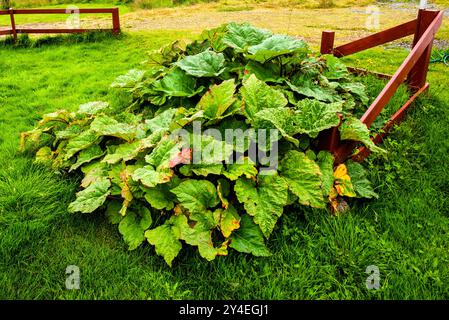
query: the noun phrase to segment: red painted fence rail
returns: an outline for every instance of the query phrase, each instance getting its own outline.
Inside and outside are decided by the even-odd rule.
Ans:
[[[72,9],[74,8],[66,9],[15,9],[11,8],[7,10],[0,10],[0,15],[9,15],[10,19],[11,29],[4,30],[0,30],[0,35],[13,35],[14,41],[17,39],[17,34],[24,33],[44,34],[65,33],[80,33],[94,31],[111,31],[115,34],[120,33],[119,8],[100,8]],[[78,29],[74,28],[60,29],[44,29],[20,28],[16,27],[15,19],[15,15],[36,14],[97,14],[99,13],[110,13],[112,16],[112,29]]]
[[[371,73],[379,77],[389,79],[388,83],[367,110],[360,120],[369,127],[394,95],[401,84],[406,83],[411,93],[410,99],[391,117],[383,129],[383,133],[376,136],[372,139],[376,144],[380,143],[390,129],[404,118],[406,112],[420,94],[426,91],[429,86],[426,80],[430,58],[434,37],[442,23],[443,11],[434,11],[420,9],[416,19],[397,26],[334,48],[335,32],[327,31],[322,32],[321,49],[321,54],[331,54],[337,57],[343,57],[396,40],[412,35],[414,36],[411,52],[392,76],[372,72],[353,68],[349,69],[354,73],[359,74]],[[338,128],[333,128],[324,134],[321,147],[330,151],[334,154],[337,163],[343,162],[352,154],[357,143],[349,141],[341,141]],[[362,146],[353,157],[354,160],[362,160],[369,155],[369,150]]]

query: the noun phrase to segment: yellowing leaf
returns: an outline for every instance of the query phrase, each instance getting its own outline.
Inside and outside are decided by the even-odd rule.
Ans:
[[[224,237],[228,238],[234,230],[240,228],[240,217],[237,212],[235,208],[232,206],[230,206],[226,209],[221,211],[220,226],[221,231]]]
[[[357,197],[356,196],[351,180],[350,176],[348,175],[347,168],[345,164],[340,164],[336,169],[334,172],[335,185],[334,186],[336,190],[340,196],[355,197]]]

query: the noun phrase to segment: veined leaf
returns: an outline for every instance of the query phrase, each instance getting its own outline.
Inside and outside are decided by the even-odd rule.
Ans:
[[[289,36],[281,35],[273,35],[270,37],[265,39],[264,41],[257,45],[252,46],[248,48],[248,53],[247,58],[263,63],[275,57],[287,54],[298,53],[307,54],[309,50],[307,44],[303,40],[299,40]]]
[[[98,134],[92,130],[87,130],[69,140],[67,145],[65,148],[66,151],[65,158],[67,160],[71,158],[78,152],[82,150],[86,149],[99,142],[100,138]]]
[[[327,68],[324,73],[324,76],[329,79],[341,79],[346,77],[350,74],[349,73],[346,66],[342,63],[340,59],[332,55],[325,55],[325,57],[327,64]]]
[[[89,164],[88,164],[81,167],[81,171],[83,172],[84,176],[83,181],[82,179],[81,186],[84,188],[86,188],[94,182],[100,179],[108,177],[108,167],[106,164],[99,162],[94,162]]]
[[[264,40],[272,36],[271,32],[267,30],[256,28],[247,23],[242,24],[232,23],[227,24],[227,31],[224,35],[222,41],[225,44],[234,49],[238,52],[244,52],[248,47],[259,44]]]
[[[361,83],[341,83],[340,82],[339,87],[344,90],[351,93],[357,98],[366,106],[369,102],[369,98],[366,91],[366,87]]]
[[[175,157],[176,157],[181,149],[181,144],[178,142],[168,137],[162,139],[152,151],[152,152],[145,157],[145,161],[155,167],[157,171],[170,168],[170,161]]]
[[[131,69],[126,74],[118,76],[110,86],[112,87],[127,88],[133,88],[136,84],[138,82],[142,79],[145,73],[143,70]]]
[[[336,113],[341,112],[342,105],[340,102],[327,104],[314,100],[304,99],[297,104],[297,108],[300,112],[295,116],[294,121],[296,128],[296,133],[305,133],[315,139],[321,131],[337,126],[340,122],[340,119]]]
[[[76,163],[71,166],[70,171],[78,169],[78,168],[86,163],[88,163],[103,156],[105,153],[101,148],[101,147],[97,145],[94,145],[90,147],[81,151],[78,156],[77,161]]]
[[[291,150],[286,153],[280,164],[280,172],[282,177],[287,181],[290,191],[298,197],[301,204],[319,208],[324,208],[325,204],[321,187],[322,174],[318,165],[315,161],[311,160],[302,152]]]
[[[173,171],[169,169],[164,169],[156,171],[152,166],[146,166],[133,171],[132,178],[135,182],[140,181],[144,186],[149,187],[154,187],[160,184],[163,184],[169,182],[173,176]]]
[[[330,152],[326,151],[319,151],[317,158],[317,162],[320,168],[322,175],[321,177],[323,194],[324,196],[328,196],[330,193],[334,183],[333,169],[334,165],[334,157]]]
[[[340,196],[355,197],[357,197],[356,196],[353,185],[352,184],[351,178],[348,174],[346,165],[345,164],[341,164],[335,169],[334,173],[335,185],[335,189]]]
[[[70,204],[68,209],[70,212],[74,212],[91,213],[97,209],[102,206],[110,192],[109,189],[111,187],[111,183],[109,179],[105,178],[101,178],[91,184],[85,189],[77,193],[77,197],[75,201]]]
[[[339,128],[340,134],[340,138],[343,140],[350,140],[362,142],[367,148],[373,152],[385,153],[385,150],[381,149],[382,148],[377,147],[371,139],[369,130],[365,124],[358,119],[353,117],[348,117]]]
[[[231,205],[227,209],[219,211],[221,212],[220,223],[220,228],[222,233],[225,238],[229,238],[234,230],[239,229],[240,227],[240,217],[238,214],[236,209]]]
[[[182,69],[188,74],[197,77],[217,77],[224,72],[225,68],[224,69],[225,59],[223,53],[217,53],[207,50],[202,52],[195,55],[185,57],[179,61],[174,64]]]
[[[227,177],[230,180],[234,181],[238,179],[239,177],[244,176],[247,178],[252,178],[256,176],[257,176],[258,172],[257,168],[256,168],[254,163],[248,158],[243,158],[242,160],[238,161],[235,163],[229,164],[228,163],[227,168],[224,172],[223,170],[223,175]]]
[[[215,119],[220,118],[235,101],[234,93],[236,88],[233,78],[222,82],[221,84],[212,86],[206,94],[202,97],[197,106],[197,109],[204,111],[204,116],[208,119]]]
[[[110,136],[119,138],[125,140],[129,142],[133,140],[136,136],[136,127],[124,123],[120,123],[116,120],[108,116],[101,116],[94,119],[91,124],[91,130],[99,136]]]
[[[36,153],[35,162],[37,163],[48,164],[46,165],[51,164],[54,156],[54,152],[52,151],[50,147],[41,147]]]
[[[207,135],[192,135],[193,150],[192,151],[192,163],[195,164],[207,165],[208,164],[220,164],[224,161],[228,161],[231,157],[234,151],[234,147],[230,144],[226,143],[226,141],[222,141],[216,140],[213,136]]]
[[[167,95],[173,97],[191,97],[201,92],[205,88],[201,87],[196,90],[196,79],[180,69],[176,68],[166,75],[160,80],[153,82],[152,86],[153,90],[157,91],[162,92]]]
[[[145,124],[148,129],[152,132],[163,131],[168,131],[170,126],[177,111],[178,110],[174,108],[170,108],[152,118],[152,119],[145,120]]]
[[[173,228],[174,232],[180,239],[185,241],[188,244],[194,246],[198,246],[198,249],[201,256],[209,261],[213,260],[218,255],[227,255],[227,242],[223,243],[219,248],[215,247],[212,241],[212,230],[206,225],[198,221],[192,228],[188,223],[186,216],[182,215],[177,216],[173,216],[174,225]]]
[[[176,196],[169,191],[179,185],[180,180],[177,176],[173,176],[172,180],[169,182],[164,184],[160,184],[155,187],[151,188],[145,188],[141,189],[145,192],[144,199],[154,208],[158,210],[171,210],[174,208],[174,204],[176,200]]]
[[[150,244],[154,245],[156,250],[156,254],[163,256],[164,259],[169,266],[172,266],[172,262],[179,253],[182,248],[182,244],[179,240],[179,237],[174,233],[173,228],[173,223],[172,221],[175,216],[173,216],[170,220],[166,221],[163,225],[153,229],[145,232],[145,236]]]
[[[231,240],[230,247],[240,252],[253,254],[255,256],[266,257],[271,255],[265,245],[263,235],[259,227],[255,224],[250,216],[246,214],[242,216],[240,223],[240,228],[232,233],[230,237]]]
[[[245,114],[249,119],[254,120],[255,114],[261,110],[269,108],[278,108],[286,106],[288,102],[287,100],[281,92],[277,90],[272,88],[262,81],[256,78],[256,77],[253,73],[250,77],[243,82],[243,85],[240,91],[245,103],[245,108],[244,110]]]
[[[123,160],[124,162],[134,159],[138,154],[140,150],[141,141],[136,141],[131,143],[126,143],[118,145],[114,152],[112,153],[107,154],[102,161],[102,162],[110,164],[115,164]]]
[[[349,176],[350,176],[353,187],[357,196],[365,198],[378,198],[378,194],[374,191],[370,181],[366,178],[367,174],[365,168],[359,163],[349,160],[346,164]]]
[[[329,87],[324,87],[318,84],[313,83],[312,79],[305,77],[300,77],[302,78],[297,78],[295,82],[291,82],[287,81],[287,85],[289,86],[291,90],[300,94],[307,97],[316,99],[323,102],[333,102],[340,101],[341,99],[335,90]]]
[[[264,235],[268,238],[273,230],[278,218],[283,214],[283,208],[287,202],[287,192],[288,188],[286,182],[276,174],[270,175],[259,175],[257,182],[244,178],[237,179],[234,190],[240,203],[243,203],[246,210],[249,215],[254,216],[254,222],[258,224]]]
[[[95,101],[93,102],[89,102],[85,104],[80,105],[79,108],[78,112],[80,113],[84,113],[90,115],[94,115],[110,106],[108,102],[100,101]]]
[[[119,231],[122,235],[130,250],[134,250],[138,247],[144,242],[145,238],[144,234],[146,230],[150,227],[152,223],[152,219],[150,211],[146,208],[142,207],[139,207],[139,212],[128,211],[125,217],[120,221],[119,226]]]
[[[245,68],[245,73],[253,74],[262,81],[267,82],[281,83],[285,80],[281,76],[281,69],[279,65],[275,63],[271,62],[267,62],[263,64],[256,61],[249,61]]]
[[[181,205],[193,213],[206,211],[209,208],[213,208],[219,204],[219,200],[215,186],[209,181],[205,180],[187,180],[182,182],[175,188],[170,191],[176,196]]]

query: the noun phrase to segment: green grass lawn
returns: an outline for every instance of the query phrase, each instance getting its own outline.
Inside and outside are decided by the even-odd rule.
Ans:
[[[116,103],[127,98],[108,88],[114,78],[132,68],[138,68],[147,51],[177,38],[187,38],[189,33],[159,32],[131,33],[116,39],[107,37],[80,41],[80,37],[65,37],[57,44],[41,41],[39,46],[14,48],[0,44],[0,194],[0,299],[351,299],[449,299],[449,142],[448,138],[449,114],[448,67],[432,64],[429,76],[431,87],[429,95],[421,99],[405,122],[384,143],[388,156],[370,158],[367,164],[380,200],[353,203],[351,212],[337,218],[318,211],[291,212],[283,216],[268,244],[273,256],[266,258],[257,258],[235,252],[211,262],[204,261],[193,248],[184,249],[170,269],[148,244],[132,252],[128,251],[116,227],[108,223],[103,215],[68,214],[66,207],[74,198],[77,185],[76,177],[69,178],[52,174],[48,169],[34,164],[31,155],[18,153],[19,133],[32,128],[43,114],[62,108],[74,110],[82,103],[94,100],[110,100]],[[391,73],[407,53],[403,50],[376,49],[347,59],[353,64]],[[65,270],[68,265],[78,265],[81,271],[81,290],[65,290]],[[380,290],[367,290],[365,269],[372,264],[380,268]],[[370,92],[381,90],[373,84]]]

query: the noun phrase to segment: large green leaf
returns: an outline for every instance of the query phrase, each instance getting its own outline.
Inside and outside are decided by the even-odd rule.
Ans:
[[[188,74],[197,77],[217,77],[224,72],[225,59],[223,53],[216,53],[210,50],[207,50],[202,52],[195,55],[185,57],[179,61],[174,64],[182,69]]]
[[[105,178],[102,178],[97,180],[91,184],[85,189],[77,193],[76,200],[70,204],[68,210],[72,212],[90,213],[102,206],[110,192],[109,189],[111,187],[111,183],[109,179]]]
[[[271,32],[267,30],[256,28],[247,23],[240,24],[234,23],[229,23],[227,26],[227,31],[224,35],[222,41],[225,44],[233,48],[238,52],[242,52],[246,51],[248,47],[253,46],[259,44],[264,40],[272,36]]]
[[[376,146],[370,137],[370,132],[366,125],[358,119],[354,117],[348,117],[339,128],[340,134],[340,138],[343,140],[350,140],[362,142],[367,148],[373,152],[385,153],[386,151]]]
[[[322,184],[322,175],[320,168],[316,162],[310,159],[302,152],[291,150],[286,153],[280,164],[280,171],[281,175],[287,182],[290,191],[299,198],[299,202],[304,205],[307,205],[318,208],[325,208],[325,202],[323,197]]]
[[[207,30],[204,30],[201,34],[200,39],[203,40],[207,40],[202,43],[202,45],[209,44],[212,48],[213,50],[217,52],[222,52],[229,46],[223,43],[223,38],[227,29],[227,25],[221,25],[221,26]],[[190,47],[196,47],[198,44],[198,42],[195,42],[190,45]],[[203,51],[201,48],[198,50]],[[198,46],[201,47],[201,45]]]
[[[330,152],[326,151],[320,151],[317,156],[317,162],[320,168],[322,175],[321,177],[323,194],[325,196],[329,195],[334,183],[334,177],[333,175],[334,171],[333,166],[334,168],[334,157]]]
[[[160,184],[163,184],[169,182],[173,176],[173,171],[169,169],[164,169],[156,171],[152,166],[145,166],[134,171],[131,178],[135,181],[140,181],[144,186],[149,187],[154,187]]]
[[[182,248],[182,244],[179,240],[179,237],[173,232],[173,226],[172,219],[167,221],[162,225],[156,228],[149,230],[145,232],[145,236],[150,244],[154,245],[156,250],[156,254],[163,256],[164,259],[169,266],[172,266],[172,262],[179,253]]]
[[[99,136],[110,136],[119,138],[127,141],[131,141],[135,138],[137,134],[137,130],[134,126],[124,123],[120,123],[112,117],[106,116],[101,116],[94,119],[91,124],[91,130]]]
[[[340,59],[332,55],[325,55],[326,63],[327,63],[327,67],[323,74],[326,78],[331,79],[341,79],[347,77],[349,74],[347,68],[344,63],[342,63]]]
[[[199,164],[203,165],[212,164],[220,164],[224,161],[228,161],[232,155],[234,151],[233,145],[229,144],[225,141],[216,140],[215,137],[208,135],[192,135],[192,148],[193,146],[192,155],[192,160],[193,164]]]
[[[333,88],[329,87],[322,86],[318,83],[315,83],[312,78],[305,76],[300,76],[302,77],[297,77],[292,80],[292,82],[288,81],[286,82],[292,91],[296,92],[302,95],[307,97],[316,99],[320,101],[327,102],[333,102],[341,100],[338,94]]]
[[[119,226],[119,231],[122,235],[129,248],[129,250],[133,250],[140,246],[144,242],[145,238],[144,234],[146,230],[150,227],[152,223],[152,219],[151,214],[149,210],[143,207],[139,207],[139,214],[132,211],[128,211],[125,217],[120,221]]]
[[[185,176],[192,176],[192,174],[194,174],[198,176],[203,176],[205,177],[209,175],[218,175],[222,174],[223,169],[223,165],[221,164],[203,164],[199,163],[201,164],[189,164],[185,165],[180,168],[180,173],[184,175]]]
[[[65,159],[69,159],[73,157],[76,153],[82,150],[86,149],[99,142],[100,138],[98,134],[92,130],[87,130],[69,140],[65,149]]]
[[[249,119],[253,120],[256,113],[263,109],[272,108],[278,108],[286,106],[288,102],[287,100],[281,92],[269,86],[264,82],[260,80],[253,74],[244,81],[240,92],[244,100],[245,106],[245,114]]]
[[[249,55],[247,55],[248,58],[263,63],[275,57],[287,54],[298,53],[307,54],[309,50],[307,44],[303,40],[299,40],[289,36],[281,35],[272,35],[271,37],[267,38],[262,42],[260,44],[249,47],[248,50]]]
[[[244,176],[247,178],[252,178],[256,176],[257,176],[258,172],[257,168],[256,168],[254,163],[248,158],[242,158],[244,159],[240,159],[234,163],[228,164],[226,169],[227,170],[223,171],[223,175],[227,177],[230,180],[234,181],[238,179],[239,177]]]
[[[238,199],[244,206],[247,213],[254,217],[254,222],[258,224],[264,235],[268,238],[272,232],[277,221],[283,212],[283,207],[286,205],[287,201],[288,188],[286,182],[276,174],[269,175],[259,175],[257,182],[246,178],[242,178],[236,181],[234,189]]]
[[[227,255],[227,244],[225,243],[219,247],[215,247],[212,240],[212,231],[209,226],[201,222],[198,222],[192,226],[188,222],[188,221],[185,215],[173,216],[174,226],[173,228],[175,233],[179,238],[179,239],[184,240],[187,244],[198,247],[199,252],[201,256],[209,261],[213,260],[218,255]]]
[[[97,159],[103,156],[105,153],[101,148],[100,146],[96,145],[92,145],[92,146],[86,149],[82,150],[79,154],[77,158],[77,162],[71,166],[70,171],[78,169],[81,166],[92,161],[93,160]]]
[[[181,69],[175,68],[162,79],[154,82],[152,86],[153,90],[161,92],[169,96],[176,97],[192,97],[200,92],[205,88],[201,87],[196,90],[196,79],[185,72]]]
[[[292,136],[303,131],[296,126],[295,119],[297,115],[293,109],[286,107],[281,108],[277,108],[265,109],[258,112],[254,115],[254,127],[258,129],[277,129],[282,136],[288,141],[292,142],[297,146],[299,146],[299,141]]]
[[[133,159],[138,155],[140,148],[141,142],[139,141],[134,141],[136,142],[120,144],[116,147],[113,152],[107,154],[102,161],[102,162],[110,164],[115,164],[123,160],[125,162]]]
[[[162,139],[152,151],[152,152],[145,157],[145,161],[155,167],[157,171],[170,168],[170,162],[173,158],[177,156],[180,151],[181,147],[180,143],[174,140],[169,137],[166,137]]]
[[[109,103],[102,101],[93,101],[95,102],[90,102],[80,105],[79,108],[78,112],[80,113],[84,113],[90,115],[94,115],[105,109],[109,106]]]
[[[237,212],[237,211],[233,206],[229,206],[226,210],[221,210],[220,224],[220,228],[223,235],[226,238],[230,237],[233,231],[240,228],[240,217]]]
[[[371,183],[367,178],[367,174],[365,168],[359,163],[350,160],[346,162],[347,168],[354,190],[358,197],[369,198],[378,198],[377,194],[374,190]]]
[[[361,83],[356,83],[350,82],[352,83],[341,83],[340,82],[339,87],[345,91],[349,92],[355,96],[357,98],[366,106],[369,102],[369,97],[368,97],[365,85]]]
[[[265,257],[270,256],[271,254],[266,247],[264,242],[264,238],[262,233],[259,227],[255,224],[250,216],[246,214],[242,216],[240,223],[240,228],[232,233],[230,237],[231,240],[230,247],[240,252],[246,253],[250,253],[256,256]]]
[[[35,162],[49,165],[51,164],[54,156],[54,152],[52,151],[50,147],[41,147],[36,153]]]
[[[109,169],[107,165],[101,162],[93,162],[88,164],[81,167],[81,171],[83,172],[84,176],[83,181],[82,179],[81,186],[86,189],[89,185],[98,180],[103,178],[108,177],[108,169]]]
[[[213,208],[219,204],[219,200],[215,186],[209,181],[205,180],[187,180],[182,182],[175,188],[170,191],[176,196],[181,205],[193,213],[206,211],[209,208]]]
[[[221,84],[211,86],[208,92],[202,97],[197,106],[197,110],[203,110],[205,118],[213,120],[221,117],[235,101],[234,93],[236,88],[233,78],[222,82]]]
[[[282,83],[285,79],[281,77],[281,68],[278,63],[271,62],[267,62],[263,64],[256,61],[249,61],[245,68],[245,73],[253,74],[262,81],[267,82]]]
[[[112,87],[125,88],[133,88],[136,84],[138,82],[142,79],[145,73],[143,70],[131,69],[126,74],[118,76],[113,82],[110,86]]]
[[[297,108],[300,112],[294,117],[295,129],[295,133],[303,133],[308,134],[311,138],[316,138],[321,131],[337,126],[340,122],[340,119],[337,113],[342,111],[342,104],[337,102],[327,104],[315,100],[305,99],[297,103]]]
[[[145,125],[152,133],[159,131],[165,131],[169,130],[172,121],[178,109],[172,108],[169,109],[164,111],[157,115],[151,119],[149,119],[145,120]]]
[[[287,107],[281,108],[265,109],[258,112],[254,117],[254,125],[256,128],[277,129],[287,140],[299,145],[299,141],[292,136],[300,133],[309,135],[314,138],[322,131],[338,125],[340,120],[337,114],[341,109],[341,103],[325,104],[315,100],[304,99],[299,102],[297,106],[298,110],[294,110]]]

